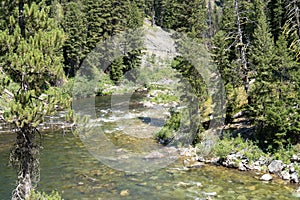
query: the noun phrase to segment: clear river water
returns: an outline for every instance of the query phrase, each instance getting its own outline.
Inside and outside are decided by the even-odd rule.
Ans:
[[[107,200],[130,199],[138,200],[143,199],[149,200],[164,199],[191,199],[195,200],[206,199],[241,199],[253,199],[257,200],[276,199],[298,199],[294,192],[298,186],[278,181],[268,182],[262,182],[258,180],[260,176],[254,173],[244,172],[213,166],[206,166],[190,169],[185,167],[180,159],[152,171],[144,172],[124,171],[111,168],[109,164],[105,164],[95,157],[79,136],[75,136],[70,130],[48,130],[43,132],[42,143],[44,147],[41,152],[41,179],[37,187],[38,191],[50,192],[56,189],[65,200],[86,199],[96,200],[100,199]],[[121,149],[134,149],[150,151],[160,146],[151,137],[143,138],[138,134],[148,134],[161,127],[166,116],[165,112],[162,108],[149,110],[140,107],[133,98],[129,106],[130,113],[113,112],[109,105],[111,101],[108,97],[96,97],[95,102],[96,113],[99,118],[97,122],[101,128],[113,143]],[[7,132],[0,132],[0,199],[5,200],[9,199],[16,182],[16,172],[8,166],[9,150],[15,139],[15,135]],[[155,125],[145,122],[145,115],[149,116],[156,112]],[[137,138],[127,133],[138,132]]]

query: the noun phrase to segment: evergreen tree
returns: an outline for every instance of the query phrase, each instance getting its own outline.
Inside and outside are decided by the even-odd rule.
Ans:
[[[300,115],[299,104],[300,96],[296,94],[299,93],[299,87],[297,86],[297,82],[299,85],[299,78],[298,74],[300,65],[294,59],[288,47],[287,39],[285,35],[281,34],[278,39],[276,43],[274,63],[275,68],[273,72],[275,79],[274,83],[276,88],[275,93],[274,105],[271,107],[267,117],[269,122],[274,128],[273,130],[274,134],[273,141],[280,145],[290,143],[296,144],[295,143],[299,142],[299,132],[300,128],[299,119]]]
[[[232,116],[240,108],[237,96],[240,95],[243,87],[246,98],[250,101],[248,97],[249,83],[249,75],[251,71],[249,64],[249,52],[248,47],[251,42],[251,40],[253,33],[253,23],[254,17],[252,12],[254,4],[247,1],[237,0],[224,1],[220,29],[216,34],[213,40],[214,45],[213,52],[215,54],[214,59],[225,83],[227,98],[227,103],[226,122],[228,123],[232,120]]]
[[[285,12],[286,14],[285,7],[285,1],[281,0],[271,0],[268,4],[268,13],[270,25],[270,30],[273,36],[276,42],[282,30],[283,26],[285,23]]]
[[[54,113],[58,107],[65,106],[67,103],[62,93],[54,87],[60,85],[64,78],[62,63],[61,49],[64,38],[64,34],[62,30],[58,28],[54,20],[49,17],[49,8],[42,2],[38,4],[35,3],[27,4],[20,0],[18,5],[14,3],[14,9],[9,19],[6,23],[7,26],[1,29],[0,38],[0,67],[1,71],[0,96],[1,102],[0,109],[1,117],[5,122],[14,126],[16,131],[16,143],[11,153],[10,162],[18,170],[18,184],[13,193],[12,199],[26,199],[39,178],[39,146],[36,142],[36,137],[39,132],[38,129],[45,117]]]
[[[286,127],[290,122],[289,115],[292,107],[284,96],[292,96],[294,90],[289,77],[290,69],[296,67],[288,52],[287,44],[283,35],[279,36],[276,49],[275,47],[273,38],[267,23],[267,19],[264,10],[264,6],[262,3],[258,13],[258,24],[254,34],[254,42],[252,54],[252,62],[254,66],[255,76],[254,82],[252,86],[251,95],[252,102],[250,105],[253,112],[253,119],[255,120],[256,128],[256,137],[259,141],[261,145],[266,146],[275,144],[279,145],[288,143],[285,141],[287,134]]]
[[[184,32],[188,34],[192,38],[204,38],[204,31],[207,30],[206,16],[205,2],[201,0],[194,0],[190,1],[186,0],[182,1],[176,0],[162,0],[161,2],[157,3],[156,8],[156,15],[157,21],[160,26],[180,32]]]
[[[122,16],[123,20],[118,23],[119,24],[116,28],[120,34],[116,35],[124,40],[119,42],[123,43],[124,48],[122,51],[125,53],[111,63],[104,71],[109,74],[111,79],[117,84],[122,80],[124,74],[128,72],[141,64],[141,57],[142,53],[141,51],[143,47],[143,40],[142,42],[143,33],[140,28],[143,24],[143,19],[139,9],[135,2],[129,3],[129,1],[124,1],[123,4],[119,5],[121,7],[113,12],[118,12],[123,14],[125,16]],[[109,51],[109,49],[104,49],[104,51]],[[123,30],[123,33],[120,32]],[[125,14],[125,10],[127,11]]]
[[[64,19],[63,24],[64,30],[67,35],[67,38],[63,47],[64,55],[65,70],[67,75],[73,77],[80,66],[83,60],[88,52],[87,45],[87,34],[86,17],[82,10],[82,4],[79,0],[74,2],[69,2],[64,5]]]

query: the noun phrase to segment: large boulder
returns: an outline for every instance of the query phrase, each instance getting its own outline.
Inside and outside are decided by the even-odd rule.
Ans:
[[[284,166],[281,160],[273,160],[268,166],[269,172],[272,173],[277,174],[281,172],[283,170]]]

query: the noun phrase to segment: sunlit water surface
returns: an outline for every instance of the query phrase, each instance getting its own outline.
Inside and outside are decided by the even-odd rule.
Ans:
[[[41,191],[50,192],[55,189],[61,194],[63,198],[72,200],[79,199],[113,199],[165,199],[226,199],[230,200],[235,199],[283,199],[297,199],[295,192],[296,186],[283,183],[273,182],[262,182],[258,180],[259,176],[252,173],[231,170],[220,167],[209,166],[193,169],[189,169],[184,166],[182,160],[178,160],[163,168],[150,172],[139,173],[119,171],[111,168],[96,159],[90,154],[85,145],[78,137],[73,135],[71,131],[45,131],[42,139],[43,149],[41,153],[41,179],[38,185],[37,189]],[[96,99],[96,113],[100,119],[99,123],[104,131],[114,144],[120,146],[120,148],[127,149],[133,148],[142,150],[147,149],[156,148],[158,144],[151,138],[142,139],[139,137],[133,137],[127,134],[123,134],[124,129],[120,129],[123,123],[116,122],[120,120],[131,126],[130,132],[134,132],[136,128],[140,132],[144,122],[139,118],[139,113],[148,112],[136,106],[131,106],[132,113],[123,118],[119,116],[112,116],[107,108],[110,100],[105,97]],[[9,150],[14,141],[15,135],[7,133],[0,133],[0,200],[10,199],[11,192],[15,185],[16,181],[16,173],[8,166]],[[162,120],[166,118],[161,114],[165,111],[160,110],[160,115]],[[154,126],[159,128],[162,124]]]

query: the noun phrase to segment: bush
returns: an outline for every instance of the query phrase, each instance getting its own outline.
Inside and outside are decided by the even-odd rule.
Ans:
[[[266,156],[266,154],[255,144],[251,141],[249,140],[245,140],[239,135],[238,137],[234,138],[225,137],[224,139],[220,139],[215,146],[214,146],[212,151],[214,156],[221,157],[219,158],[224,158],[228,155],[232,153],[236,153],[238,152],[245,156],[250,162],[258,160],[261,156]]]
[[[289,145],[285,148],[281,145],[273,154],[274,159],[278,160],[282,160],[283,162],[284,163],[289,164],[290,162],[290,158],[295,154],[297,154],[297,152],[295,148],[291,145]]]
[[[156,138],[160,140],[163,140],[165,144],[169,143],[175,135],[179,128],[180,127],[181,115],[179,112],[173,111],[172,110],[170,111],[171,115],[170,119],[168,120],[167,121],[163,128],[157,133],[156,134]]]

